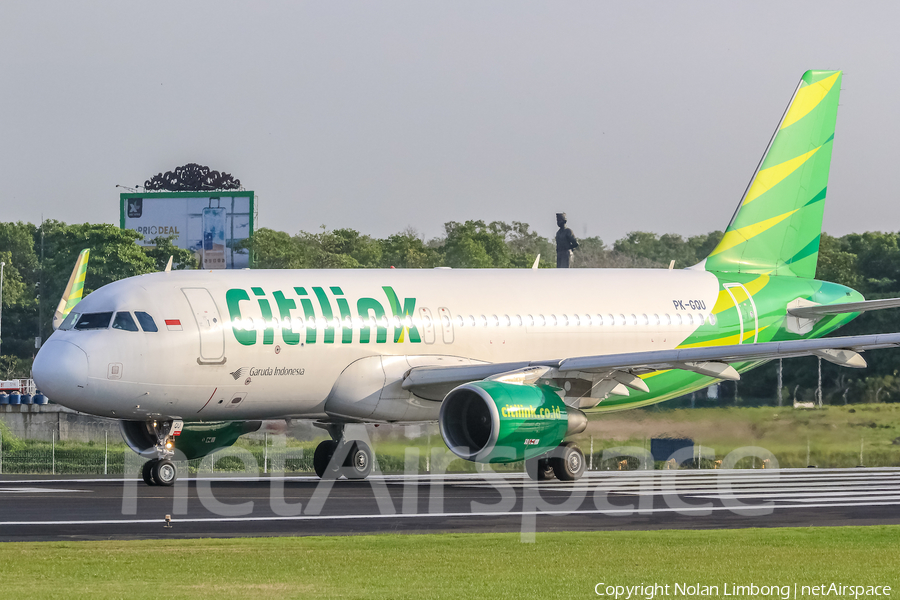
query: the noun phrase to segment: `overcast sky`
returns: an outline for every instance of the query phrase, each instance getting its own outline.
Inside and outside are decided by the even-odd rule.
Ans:
[[[441,234],[444,221],[474,219],[528,222],[546,236],[554,235],[556,211],[566,211],[576,236],[597,235],[609,243],[633,229],[691,235],[725,227],[802,73],[808,69],[845,69],[825,218],[825,231],[838,235],[856,231],[900,229],[896,195],[900,130],[900,49],[896,30],[900,12],[897,3],[857,2],[316,2],[46,2],[2,0],[0,8],[0,221],[52,218],[68,222],[118,222],[118,185],[135,186],[158,173],[192,161],[231,173],[259,196],[259,225],[290,232],[349,227],[381,238],[411,226],[429,238]]]

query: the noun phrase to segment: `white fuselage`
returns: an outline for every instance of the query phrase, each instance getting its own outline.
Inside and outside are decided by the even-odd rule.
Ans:
[[[340,418],[377,421],[436,420],[440,403],[419,398],[399,388],[399,380],[412,366],[521,361],[674,348],[710,316],[719,291],[716,276],[700,270],[432,270],[261,270],[155,273],[115,282],[89,295],[73,309],[77,314],[141,311],[151,316],[159,331],[106,328],[57,330],[44,346],[33,363],[36,383],[50,399],[83,412],[123,419],[178,418],[188,421],[294,418]]]

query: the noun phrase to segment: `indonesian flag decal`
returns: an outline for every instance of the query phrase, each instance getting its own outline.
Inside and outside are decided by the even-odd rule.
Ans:
[[[183,329],[180,319],[165,319],[166,328],[170,331],[182,331]]]

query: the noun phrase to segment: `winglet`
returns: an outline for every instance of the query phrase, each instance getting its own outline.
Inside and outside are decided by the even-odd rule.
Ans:
[[[82,298],[83,290],[90,250],[85,248],[80,253],[63,294],[53,317],[52,324],[54,330],[58,329],[67,315]]]

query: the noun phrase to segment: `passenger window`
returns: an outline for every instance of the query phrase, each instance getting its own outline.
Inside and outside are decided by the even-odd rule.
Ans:
[[[80,313],[70,312],[61,324],[59,329],[64,330],[70,330],[80,315]]]
[[[111,328],[128,331],[138,331],[138,328],[132,316],[129,312],[117,312]]]
[[[109,327],[113,313],[111,312],[91,313],[82,314],[73,328],[76,330],[105,329]]]
[[[144,332],[158,332],[158,329],[152,317],[148,313],[140,311],[137,311],[134,313],[140,325]]]

